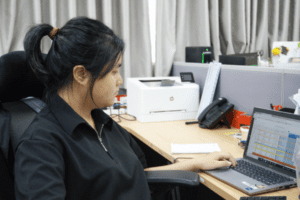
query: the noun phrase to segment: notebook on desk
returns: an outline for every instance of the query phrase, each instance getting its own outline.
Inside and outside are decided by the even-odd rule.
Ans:
[[[296,172],[294,164],[293,157],[296,139],[300,137],[300,116],[288,113],[257,108],[254,108],[252,120],[243,157],[235,160],[239,163],[236,168],[222,168],[214,170],[208,170],[204,172],[240,190],[249,195],[254,195],[271,191],[274,191],[296,186]]]

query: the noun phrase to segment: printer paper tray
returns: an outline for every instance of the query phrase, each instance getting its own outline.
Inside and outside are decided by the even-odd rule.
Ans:
[[[152,113],[139,115],[137,116],[137,120],[141,122],[150,122],[167,121],[182,120],[186,120],[195,119],[198,111],[188,112],[184,110],[177,110],[175,111],[171,111],[157,112],[153,112],[152,110]]]
[[[164,114],[162,113],[166,114],[171,113],[169,114],[174,113],[182,113],[186,112],[185,108],[184,110],[172,110],[158,111],[150,111],[149,115],[150,114]]]

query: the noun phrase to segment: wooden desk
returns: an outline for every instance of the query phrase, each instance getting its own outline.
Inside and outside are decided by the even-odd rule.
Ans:
[[[129,121],[123,120],[119,124],[125,128],[129,132],[168,160],[173,163],[175,158],[180,157],[188,157],[201,156],[201,154],[171,154],[171,143],[180,143],[184,144],[193,143],[218,143],[222,151],[230,152],[235,158],[239,158],[243,157],[244,149],[238,146],[237,140],[225,134],[226,132],[239,131],[233,128],[231,129],[224,128],[213,130],[201,129],[197,124],[185,125],[185,121],[157,122],[142,123],[138,121]],[[202,172],[199,172],[201,183],[203,184],[222,197],[229,200],[235,199],[238,200],[243,196],[249,196],[244,193]],[[299,192],[297,188],[292,188],[276,192],[262,194],[257,196],[287,196],[287,200],[298,200]]]

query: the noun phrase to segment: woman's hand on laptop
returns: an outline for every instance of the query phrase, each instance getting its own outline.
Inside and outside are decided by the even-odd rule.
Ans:
[[[230,153],[224,152],[214,152],[204,156],[193,158],[169,165],[154,167],[146,168],[145,171],[169,170],[185,170],[192,171],[205,170],[214,169],[222,167],[227,167],[231,166],[236,167],[237,163],[234,158]]]
[[[219,168],[224,167],[228,167],[232,165],[234,167],[236,167],[237,163],[235,159],[230,153],[226,152],[214,152],[205,156],[201,156],[201,157],[194,159],[196,160],[200,159],[199,160],[195,167],[198,169],[203,170],[207,170]]]

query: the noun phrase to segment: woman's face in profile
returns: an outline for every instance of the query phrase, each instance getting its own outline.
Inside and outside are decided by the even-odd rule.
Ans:
[[[106,76],[99,80],[96,80],[94,86],[92,94],[93,94],[93,98],[95,103],[99,108],[108,107],[112,106],[115,102],[115,98],[118,94],[119,90],[119,85],[123,84],[123,80],[119,72],[119,69],[122,63],[122,55],[121,53],[118,60],[115,64],[111,72],[109,72]]]

